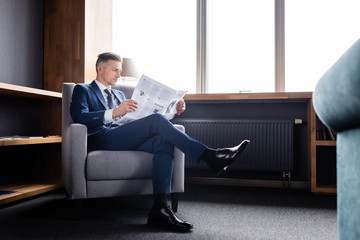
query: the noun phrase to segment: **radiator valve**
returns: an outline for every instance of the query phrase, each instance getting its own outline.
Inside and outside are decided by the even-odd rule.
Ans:
[[[299,125],[303,123],[302,120],[303,119],[295,119],[294,122],[295,125]]]

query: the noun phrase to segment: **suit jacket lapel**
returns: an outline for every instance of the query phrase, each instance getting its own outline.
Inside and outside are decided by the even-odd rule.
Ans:
[[[101,91],[97,85],[95,81],[92,81],[90,85],[90,88],[94,93],[98,99],[102,104],[105,107],[103,108],[109,109],[108,105],[107,105],[103,95],[101,92]]]

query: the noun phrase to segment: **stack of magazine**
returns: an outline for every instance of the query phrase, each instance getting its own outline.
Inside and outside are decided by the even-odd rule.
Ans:
[[[14,135],[12,136],[0,136],[0,140],[11,140],[26,139],[40,139],[45,137],[41,136],[24,136]]]

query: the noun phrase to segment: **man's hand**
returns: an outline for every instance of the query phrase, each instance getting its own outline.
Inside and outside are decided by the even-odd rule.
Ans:
[[[184,99],[182,99],[178,102],[176,110],[177,110],[176,116],[177,115],[179,115],[185,111],[186,107],[186,105]]]
[[[112,118],[115,119],[116,117],[123,116],[129,112],[134,112],[137,108],[138,103],[134,100],[130,99],[125,99],[127,100],[123,100],[121,104],[116,108],[113,111]]]

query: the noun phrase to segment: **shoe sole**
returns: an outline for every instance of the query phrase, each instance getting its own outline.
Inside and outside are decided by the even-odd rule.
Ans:
[[[188,229],[184,228],[180,228],[172,227],[162,223],[149,221],[148,220],[147,225],[150,227],[166,230],[169,230],[179,232],[188,232],[192,231],[193,227],[192,227]]]

